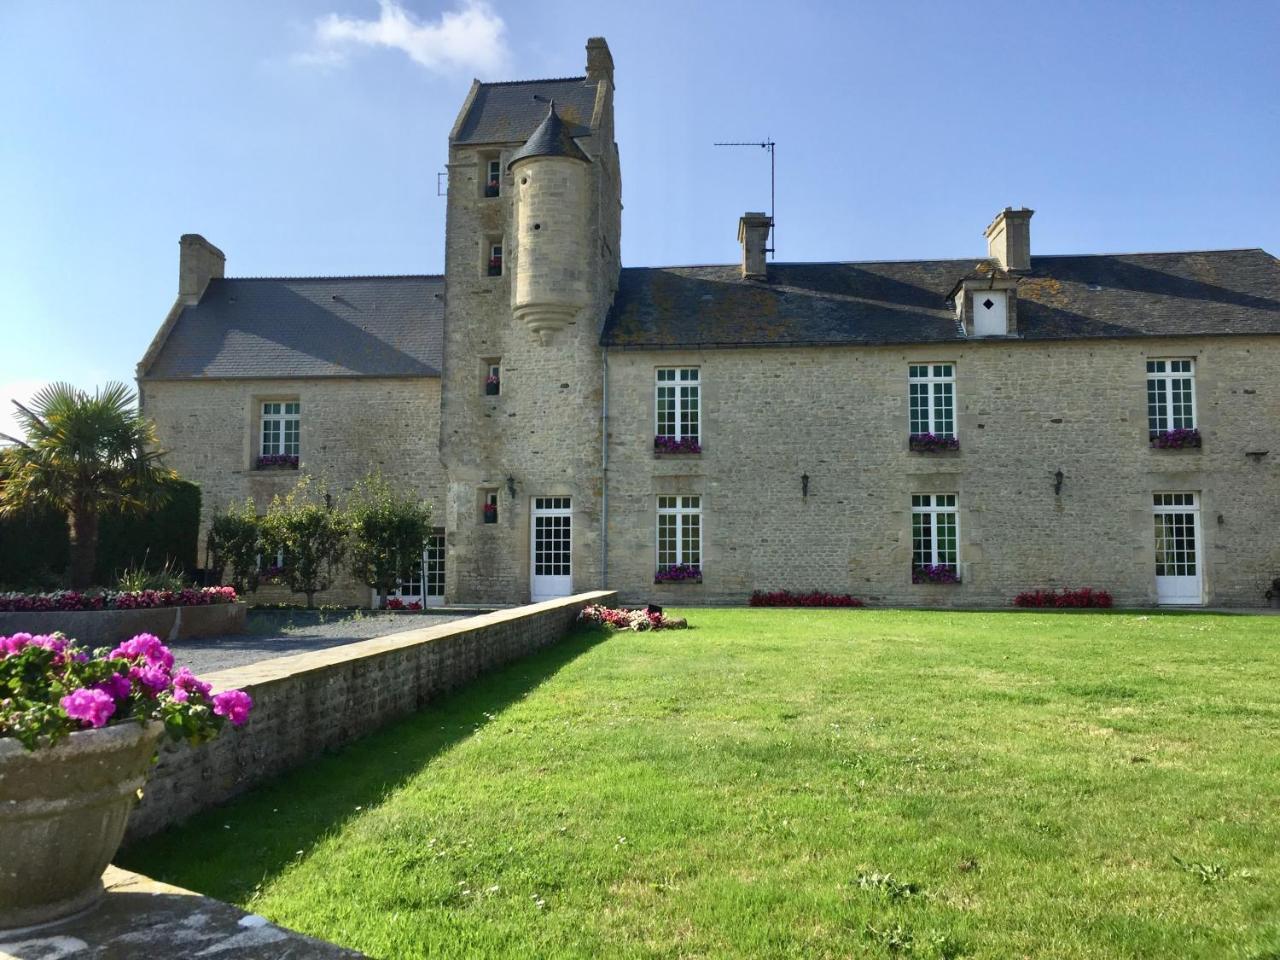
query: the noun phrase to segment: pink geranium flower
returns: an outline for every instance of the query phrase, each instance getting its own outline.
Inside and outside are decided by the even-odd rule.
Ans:
[[[240,726],[245,723],[253,704],[249,695],[239,690],[229,690],[217,694],[213,696],[214,714],[227,717],[234,726]]]
[[[60,705],[70,718],[80,720],[89,727],[98,728],[104,726],[115,711],[115,702],[109,693],[97,689],[81,688],[60,699]]]

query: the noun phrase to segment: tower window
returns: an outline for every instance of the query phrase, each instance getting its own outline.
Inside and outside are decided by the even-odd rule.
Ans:
[[[503,272],[503,246],[501,241],[491,241],[488,246],[489,250],[487,265],[487,275],[491,277],[501,276]]]
[[[484,189],[483,194],[486,198],[499,197],[501,190],[501,174],[500,159],[493,158],[486,161],[485,168]]]

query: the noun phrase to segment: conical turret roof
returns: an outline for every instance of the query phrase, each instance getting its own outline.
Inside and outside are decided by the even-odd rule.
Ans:
[[[556,112],[554,101],[551,101],[547,115],[525,143],[512,157],[508,164],[508,170],[519,160],[535,157],[554,156],[567,157],[590,163],[589,158],[576,143],[569,129]]]

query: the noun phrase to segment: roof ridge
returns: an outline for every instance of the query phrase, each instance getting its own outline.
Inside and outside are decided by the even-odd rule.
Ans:
[[[224,277],[216,279],[243,281],[317,281],[386,279],[390,280],[413,279],[419,280],[428,279],[444,280],[444,274],[358,274],[356,275],[312,275],[290,276],[244,276]]]
[[[543,78],[527,80],[492,81],[480,81],[481,86],[512,86],[528,84],[562,82],[580,81],[585,83],[589,78],[585,75],[578,76]]]
[[[1032,259],[1067,258],[1117,256],[1151,256],[1185,254],[1210,253],[1266,252],[1264,248],[1253,246],[1251,247],[1221,248],[1203,248],[1172,250],[1134,251],[1111,251],[1095,253],[1069,254],[1032,254]]]

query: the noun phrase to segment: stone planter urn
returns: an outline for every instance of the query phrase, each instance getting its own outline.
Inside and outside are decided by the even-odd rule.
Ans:
[[[16,739],[0,738],[0,930],[46,923],[76,913],[92,905],[103,893],[101,877],[120,845],[130,812],[147,777],[164,725],[152,720],[145,724],[130,722],[72,733],[53,746],[28,750]]]

